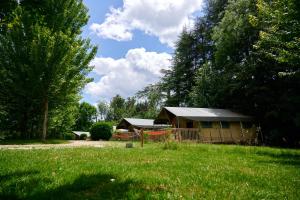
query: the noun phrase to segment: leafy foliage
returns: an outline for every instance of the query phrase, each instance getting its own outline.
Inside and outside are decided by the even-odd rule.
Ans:
[[[163,104],[162,95],[159,84],[155,85],[150,85],[137,93],[134,97],[129,97],[125,99],[119,95],[113,97],[109,105],[105,104],[105,113],[106,111],[105,120],[108,121],[112,121],[117,122],[124,118],[135,118],[154,119],[157,115],[160,109]]]
[[[70,132],[68,132],[64,134],[64,139],[67,140],[74,140],[75,138],[74,134]]]
[[[106,119],[109,121],[117,121],[123,118],[124,117],[125,107],[125,99],[120,96],[121,95],[117,95],[111,100],[110,105],[110,107],[108,112],[107,115]]]
[[[100,116],[100,120],[104,120],[107,115],[109,107],[106,102],[102,101],[99,101],[101,102],[98,102],[97,106],[99,115]]]
[[[45,139],[47,134],[48,124],[59,118],[69,121],[68,130],[74,121],[74,117],[68,116],[63,117],[62,107],[70,109],[74,106],[74,102],[78,101],[78,93],[90,79],[86,78],[86,74],[90,71],[89,62],[94,56],[96,52],[96,48],[90,45],[89,41],[79,37],[82,28],[87,22],[88,17],[87,10],[82,2],[78,0],[71,0],[61,1],[53,0],[47,1],[23,0],[14,8],[9,7],[0,23],[4,23],[2,31],[0,35],[0,63],[1,67],[0,74],[0,104],[5,111],[4,120],[1,122],[4,130],[19,132],[23,138],[35,137],[43,131],[42,137]]]
[[[97,108],[92,105],[86,102],[82,102],[79,106],[79,109],[75,124],[74,129],[80,131],[89,131],[92,125],[93,124],[97,114]]]
[[[100,122],[96,123],[92,126],[90,132],[92,141],[93,140],[98,140],[100,139],[105,140],[109,140],[112,136],[112,128],[111,124],[103,122]]]
[[[300,101],[299,90],[300,80],[299,67],[300,59],[299,54],[300,50],[299,1],[293,0],[211,0],[206,0],[204,14],[196,20],[193,30],[183,30],[176,44],[173,60],[173,64],[170,70],[166,70],[160,84],[160,89],[165,96],[161,98],[166,106],[183,106],[212,107],[232,109],[247,114],[255,116],[257,120],[257,124],[261,126],[266,144],[279,145],[300,146],[300,132]]]

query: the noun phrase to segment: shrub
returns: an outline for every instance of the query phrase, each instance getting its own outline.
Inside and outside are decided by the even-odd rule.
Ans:
[[[81,134],[79,137],[80,140],[86,140],[87,138],[87,134]]]
[[[109,140],[112,136],[112,126],[110,124],[103,122],[98,122],[93,125],[90,131],[92,141],[93,140],[98,140],[100,139],[105,140]]]
[[[73,140],[74,139],[74,135],[71,133],[65,133],[64,135],[64,139],[67,140]]]

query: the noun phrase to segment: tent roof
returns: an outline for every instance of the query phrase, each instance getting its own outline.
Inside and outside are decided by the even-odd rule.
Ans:
[[[83,134],[86,134],[88,136],[86,137],[90,137],[90,133],[89,132],[77,131],[72,131],[75,135],[79,136]]]
[[[125,120],[132,125],[135,126],[141,127],[146,126],[153,126],[154,120],[152,119],[146,119],[130,118],[124,118],[124,120]]]
[[[165,125],[160,125],[154,124],[154,120],[152,119],[147,119],[131,118],[123,118],[119,124],[118,124],[117,128],[124,128],[124,122],[126,122],[131,125],[135,127],[142,128],[164,128],[167,126]]]
[[[178,117],[181,117],[197,121],[248,121],[252,120],[252,117],[244,115],[225,109],[221,109],[203,108],[180,107],[164,107],[163,109],[156,120],[157,120],[161,119],[161,115],[163,112],[165,110],[169,112]]]

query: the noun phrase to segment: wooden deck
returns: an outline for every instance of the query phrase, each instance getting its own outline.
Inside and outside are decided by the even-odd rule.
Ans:
[[[174,135],[174,139],[180,142],[183,141],[195,141],[201,143],[239,143],[252,144],[256,143],[257,134],[248,134],[246,130],[242,130],[240,136],[238,137],[233,137],[229,130],[229,132],[223,132],[222,130],[206,131],[204,132],[197,128],[174,128],[173,127],[172,132]]]
[[[147,140],[161,142],[167,139],[171,138],[171,139],[179,142],[186,141],[196,142],[203,143],[232,143],[241,144],[239,143],[248,144],[255,144],[256,142],[257,135],[248,134],[246,130],[242,130],[238,136],[236,135],[233,136],[230,131],[222,131],[221,129],[209,130],[202,131],[197,128],[173,128],[169,129],[154,131],[145,131],[144,133],[148,135],[146,139]],[[114,140],[119,140],[130,141],[128,140],[136,141],[140,140],[140,136],[135,133],[132,132],[128,133],[122,133],[114,134],[113,137]]]

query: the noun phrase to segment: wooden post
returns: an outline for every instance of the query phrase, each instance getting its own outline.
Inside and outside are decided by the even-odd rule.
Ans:
[[[261,136],[261,138],[262,144],[264,142],[263,139],[263,135],[261,130],[261,126],[259,122],[259,132]]]
[[[141,147],[143,147],[144,143],[144,136],[143,129],[142,127],[140,131],[141,139]]]
[[[231,128],[229,129],[230,133],[232,142],[234,142],[234,140],[232,134]]]
[[[177,121],[177,129],[178,137],[178,141],[181,142],[181,131],[179,129],[180,125],[179,124],[179,117],[176,117]]]
[[[243,143],[244,141],[244,135],[242,123],[240,120],[241,133]]]
[[[223,141],[223,139],[222,134],[223,136],[222,124],[220,120],[219,125],[220,123],[220,128],[219,132],[221,140],[222,143]]]
[[[200,142],[203,142],[202,131],[201,132],[202,128],[201,130],[201,124],[199,120],[198,122],[198,124],[199,128],[198,126],[199,132],[198,131],[199,135],[199,138]]]
[[[181,130],[177,129],[178,133],[178,139],[180,143],[181,141]]]
[[[44,114],[43,125],[42,140],[45,141],[46,139],[47,132],[48,126],[48,99],[47,96],[44,102]]]

